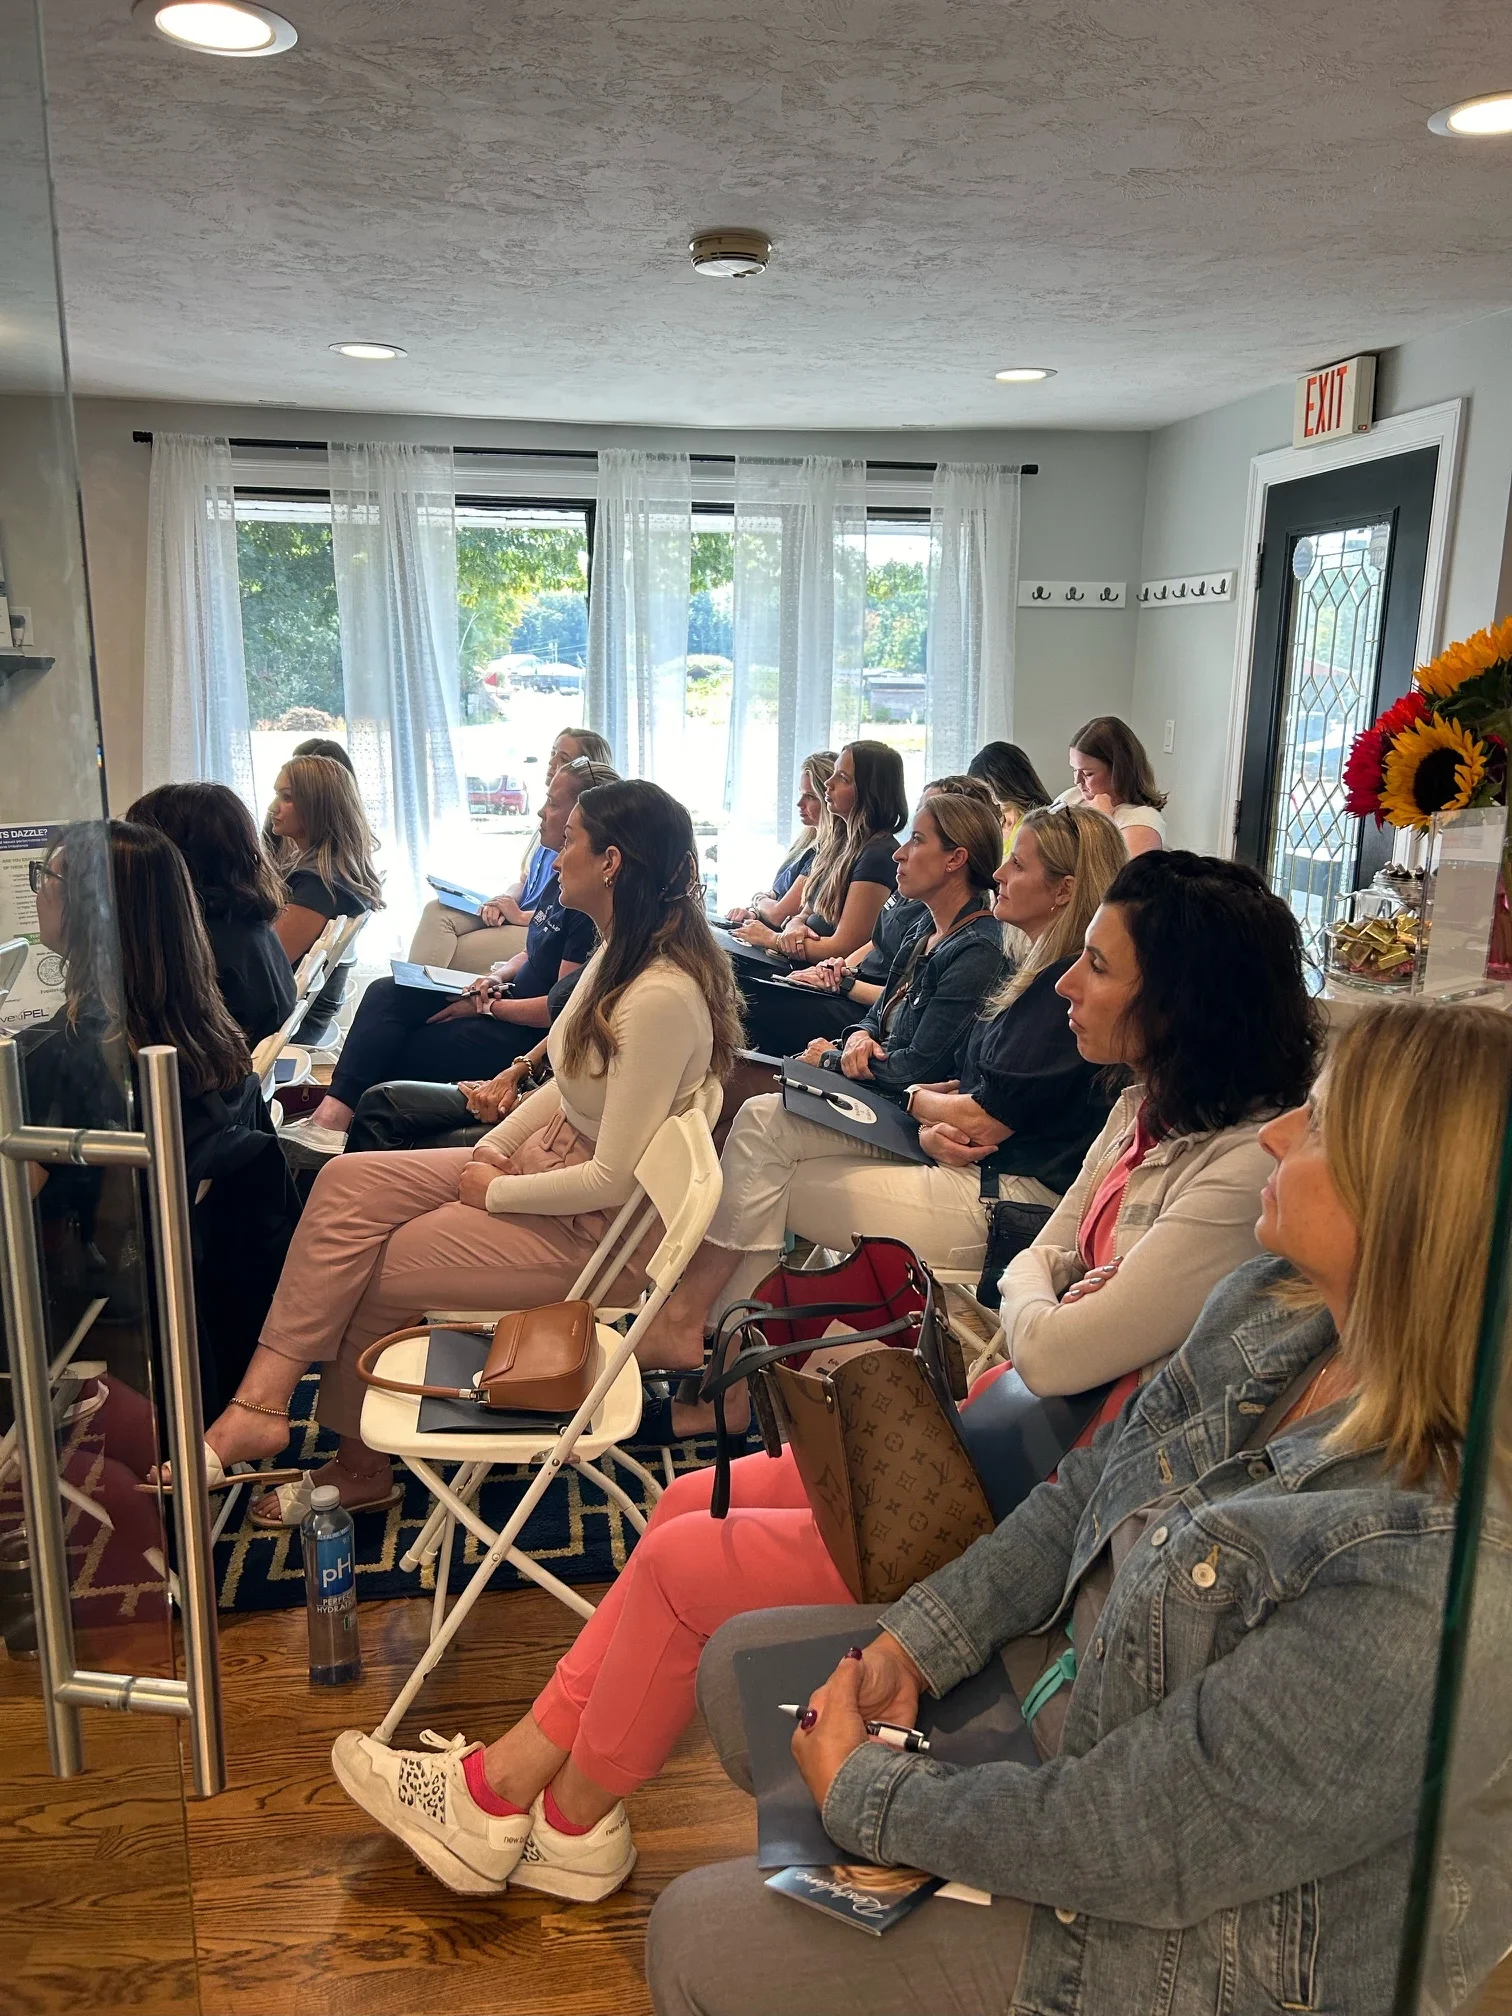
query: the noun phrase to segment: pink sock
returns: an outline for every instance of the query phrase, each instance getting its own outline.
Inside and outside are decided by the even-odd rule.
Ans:
[[[484,1750],[476,1749],[463,1759],[464,1780],[475,1804],[485,1813],[497,1817],[506,1817],[519,1815],[526,1810],[504,1799],[490,1787],[484,1773]]]
[[[555,1800],[550,1786],[545,1789],[543,1803],[543,1815],[549,1825],[558,1832],[570,1836],[580,1836],[592,1831],[591,1827],[572,1823],[565,1818]]]

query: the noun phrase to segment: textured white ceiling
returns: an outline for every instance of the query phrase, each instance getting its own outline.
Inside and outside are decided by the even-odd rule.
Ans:
[[[186,54],[132,24],[128,0],[44,0],[61,247],[76,387],[88,393],[591,421],[818,427],[1159,424],[1222,403],[1337,355],[1467,320],[1512,304],[1512,140],[1455,143],[1430,136],[1425,115],[1457,97],[1512,84],[1512,11],[1503,0],[589,0],[285,0],[302,39],[288,56],[240,63]],[[735,222],[766,229],[778,249],[764,280],[716,284],[693,275],[684,254],[691,230]],[[330,355],[330,341],[370,335],[406,346],[405,363],[363,367]],[[992,370],[1019,361],[1054,364],[1061,375],[1042,388],[999,388]]]

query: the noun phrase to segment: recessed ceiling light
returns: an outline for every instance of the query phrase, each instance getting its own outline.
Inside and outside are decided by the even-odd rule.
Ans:
[[[297,43],[297,31],[284,17],[250,0],[136,0],[132,13],[157,32],[180,46],[225,57],[246,58],[267,56],[284,51]]]
[[[1512,134],[1512,93],[1502,92],[1469,99],[1434,114],[1428,121],[1429,129],[1439,135],[1457,137],[1482,137]]]
[[[329,349],[349,358],[366,361],[389,361],[405,357],[408,353],[398,346],[370,341],[351,341],[330,344]]]
[[[731,229],[699,234],[690,241],[689,252],[695,271],[707,277],[744,279],[758,276],[764,272],[771,256],[771,241],[761,232],[743,229]]]
[[[1057,375],[1054,370],[1046,367],[1023,367],[1008,367],[993,374],[997,383],[1022,384],[1044,381]]]

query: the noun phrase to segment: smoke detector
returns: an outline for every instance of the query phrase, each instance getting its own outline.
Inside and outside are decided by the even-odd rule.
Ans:
[[[771,242],[764,234],[753,230],[734,229],[701,233],[690,240],[689,253],[695,271],[709,277],[739,279],[759,276],[765,271],[772,252]]]

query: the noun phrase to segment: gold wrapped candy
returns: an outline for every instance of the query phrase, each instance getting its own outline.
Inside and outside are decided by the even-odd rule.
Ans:
[[[1412,978],[1420,941],[1420,917],[1405,909],[1389,917],[1373,917],[1338,923],[1333,929],[1329,968],[1341,978],[1383,984],[1408,984]]]

